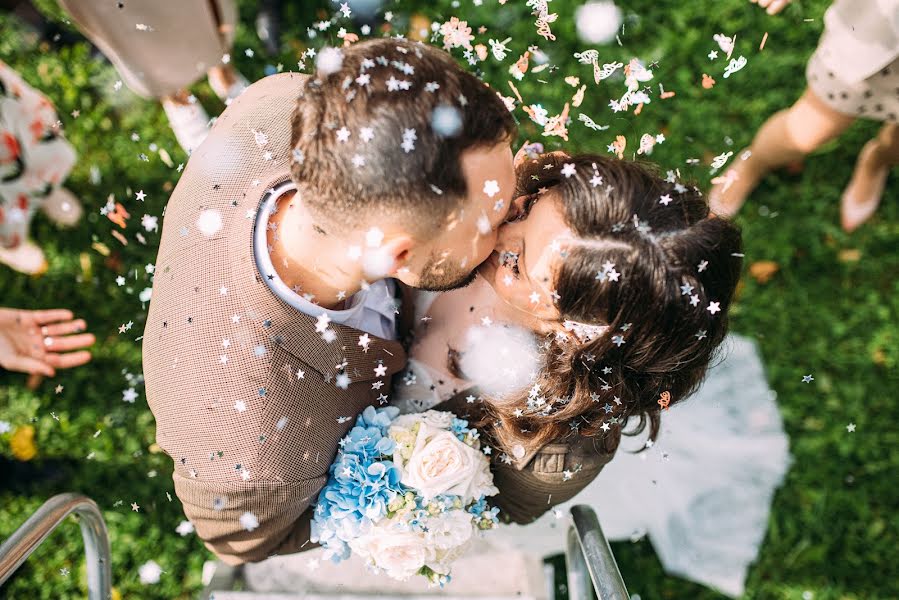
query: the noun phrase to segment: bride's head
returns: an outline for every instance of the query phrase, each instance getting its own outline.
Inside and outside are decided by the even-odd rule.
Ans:
[[[617,442],[623,421],[634,414],[649,419],[654,437],[660,411],[690,395],[697,388],[727,330],[727,314],[741,270],[741,235],[732,222],[711,216],[706,202],[698,190],[661,177],[646,165],[591,155],[568,156],[553,154],[530,161],[520,170],[516,206],[518,218],[501,227],[495,252],[479,271],[503,300],[545,337],[542,369],[531,388],[491,402],[493,416],[502,422],[497,432],[501,439],[521,441],[520,430],[535,447],[577,430],[586,435],[603,435],[611,449]]]

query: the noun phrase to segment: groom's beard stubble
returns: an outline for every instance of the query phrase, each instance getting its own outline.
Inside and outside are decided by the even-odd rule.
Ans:
[[[477,276],[477,266],[470,271],[464,271],[460,269],[448,273],[445,264],[439,265],[440,259],[433,253],[423,269],[417,288],[425,291],[442,292],[449,291],[466,287],[472,283]]]

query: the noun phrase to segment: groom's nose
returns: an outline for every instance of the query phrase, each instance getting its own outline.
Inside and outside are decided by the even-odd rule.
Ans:
[[[494,248],[496,252],[502,252],[510,249],[513,244],[514,240],[518,235],[517,232],[521,225],[521,221],[509,222],[507,221],[498,228]]]

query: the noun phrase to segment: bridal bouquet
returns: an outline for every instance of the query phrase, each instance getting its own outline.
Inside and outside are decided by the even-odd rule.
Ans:
[[[444,585],[449,581],[451,563],[460,556],[477,533],[495,527],[499,509],[488,506],[485,497],[497,494],[489,468],[489,461],[480,448],[478,432],[449,412],[430,411],[399,416],[397,407],[376,408],[369,407],[359,416],[353,429],[343,438],[327,484],[320,492],[311,527],[311,539],[325,547],[327,557],[337,562],[355,553],[364,559],[372,569],[403,581],[416,574],[425,576],[431,584]]]

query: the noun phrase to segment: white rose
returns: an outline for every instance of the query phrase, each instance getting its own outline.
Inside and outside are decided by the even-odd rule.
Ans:
[[[404,580],[418,573],[421,568],[434,559],[434,550],[429,545],[423,534],[410,531],[399,531],[389,526],[374,527],[367,535],[353,539],[348,542],[351,550],[367,560],[375,566],[383,570],[390,576],[396,579]]]
[[[411,457],[405,464],[395,458],[396,465],[401,465],[402,476],[401,482],[417,491],[427,501],[441,494],[461,495],[464,503],[474,499],[473,484],[481,482],[481,471],[487,459],[479,452],[457,439],[453,433],[422,424],[418,432]]]

